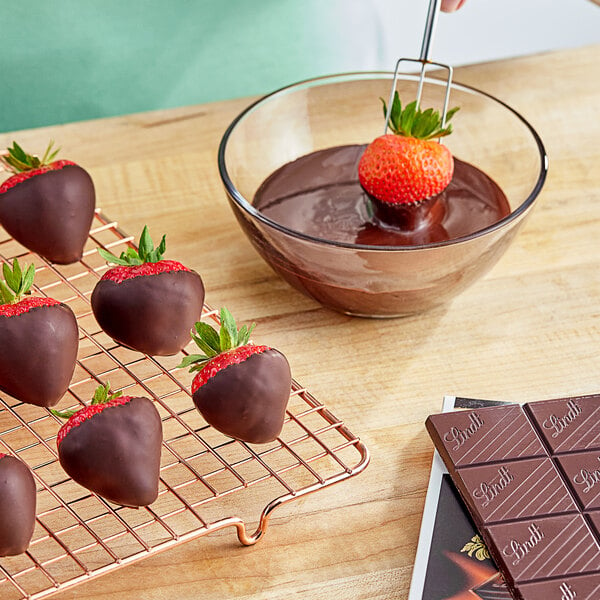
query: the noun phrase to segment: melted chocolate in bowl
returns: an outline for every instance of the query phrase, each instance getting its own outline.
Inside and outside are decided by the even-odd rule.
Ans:
[[[451,240],[477,232],[497,222],[510,213],[510,207],[504,194],[494,181],[476,167],[455,158],[454,178],[443,193],[419,207],[410,207],[405,211],[415,214],[415,219],[403,219],[408,227],[387,225],[388,220],[375,206],[375,214],[369,214],[368,199],[358,180],[358,164],[366,145],[351,145],[331,148],[311,153],[283,166],[268,177],[259,188],[254,199],[254,206],[272,220],[291,229],[317,238],[348,243],[388,246],[414,246]]]
[[[287,234],[271,233],[245,219],[238,219],[257,249],[277,273],[294,286],[327,307],[352,315],[386,317],[413,314],[447,302],[490,268],[509,245],[518,229],[488,231],[485,236],[464,237],[492,226],[511,212],[505,195],[495,182],[477,168],[455,158],[455,172],[452,182],[442,194],[426,203],[409,219],[407,229],[390,226],[383,220],[377,206],[370,210],[367,196],[358,182],[357,166],[365,145],[348,145],[313,152],[283,166],[274,172],[261,184],[254,197],[253,206],[272,221],[297,232],[334,243],[313,241]]]

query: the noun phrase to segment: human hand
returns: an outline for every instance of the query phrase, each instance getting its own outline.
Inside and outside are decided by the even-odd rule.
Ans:
[[[441,5],[441,10],[445,12],[453,12],[457,10],[462,7],[466,0],[442,0]],[[600,0],[590,0],[594,3],[600,6]]]
[[[464,4],[466,0],[442,0],[441,5],[441,10],[445,12],[453,12],[457,10]]]

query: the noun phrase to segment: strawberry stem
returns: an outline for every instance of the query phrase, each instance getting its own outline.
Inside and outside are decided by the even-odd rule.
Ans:
[[[14,258],[12,268],[6,262],[2,266],[4,281],[0,280],[0,304],[14,304],[20,301],[22,296],[30,293],[30,289],[33,283],[35,272],[35,266],[31,263],[23,273],[17,258]]]
[[[78,409],[74,409],[70,410],[60,411],[56,409],[50,408],[49,410],[51,414],[58,418],[62,419],[67,420],[70,418],[80,410]]]
[[[96,388],[93,398],[91,402],[92,405],[103,404],[108,402],[122,395],[121,391],[116,392],[112,392],[109,381],[105,385],[101,385]]]
[[[122,395],[121,391],[111,393],[110,384],[108,381],[106,384],[98,386],[95,391],[93,398],[90,404],[93,405],[104,404]],[[56,417],[67,420],[81,410],[80,408],[61,411],[51,408],[50,411]]]
[[[448,123],[459,109],[459,107],[455,107],[447,111],[445,124],[442,127],[442,118],[439,111],[435,111],[431,108],[422,111],[415,100],[403,108],[397,90],[394,96],[388,124],[393,133],[406,137],[411,137],[424,140],[443,137],[452,134],[452,125],[448,125]],[[387,117],[387,106],[384,99],[380,98],[383,104],[383,109],[384,117]]]
[[[245,325],[238,329],[234,318],[226,307],[222,307],[220,311],[220,327],[219,332],[210,325],[200,321],[195,323],[196,335],[192,331],[191,336],[196,344],[205,354],[193,354],[185,356],[177,368],[185,368],[190,367],[189,372],[199,371],[213,358],[219,354],[248,344],[252,332],[255,326],[254,322],[249,328]]]
[[[131,247],[129,247],[118,257],[107,251],[98,247],[98,252],[107,262],[118,265],[125,266],[131,266],[140,265],[146,263],[155,263],[160,261],[166,250],[166,235],[163,235],[160,243],[156,249],[145,224],[141,234],[137,250]]]
[[[5,170],[16,174],[40,168],[48,165],[53,162],[60,149],[53,150],[54,141],[51,140],[41,160],[35,155],[31,155],[27,153],[14,140],[12,147],[7,148],[7,153],[0,156],[0,164],[2,164]]]

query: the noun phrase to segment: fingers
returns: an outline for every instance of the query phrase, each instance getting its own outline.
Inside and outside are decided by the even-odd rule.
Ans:
[[[441,6],[441,10],[445,12],[453,12],[459,9],[464,4],[466,0],[442,0]]]

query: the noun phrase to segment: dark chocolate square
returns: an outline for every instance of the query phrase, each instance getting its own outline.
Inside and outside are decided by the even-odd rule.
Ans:
[[[426,425],[438,449],[442,446],[456,467],[480,464],[489,462],[541,456],[545,456],[546,452],[520,405],[511,404],[505,405],[429,416]]]
[[[529,581],[542,580],[552,577],[561,577],[579,574],[583,572],[600,570],[600,548],[590,531],[582,516],[577,514],[555,516],[494,525],[488,527],[488,534],[493,541],[499,553],[498,559],[503,562],[517,584]]]
[[[578,397],[529,403],[526,408],[532,416],[546,442],[555,454],[591,449],[600,445],[600,395]]]
[[[501,521],[526,518],[564,512],[578,512],[578,508],[552,461],[548,458],[536,458],[525,460],[478,466],[458,469],[458,475],[464,487],[461,492],[473,504],[475,509],[486,524]]]

